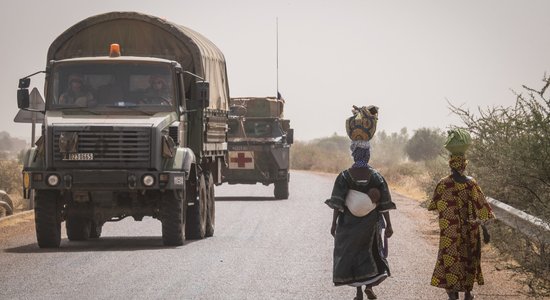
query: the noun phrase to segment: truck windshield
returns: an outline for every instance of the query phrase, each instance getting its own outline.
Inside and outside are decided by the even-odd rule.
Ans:
[[[244,130],[247,136],[250,137],[271,137],[273,133],[274,125],[276,125],[273,121],[255,120],[246,120],[244,123]]]
[[[51,75],[51,91],[48,95],[47,103],[50,109],[72,109],[84,111],[119,111],[123,108],[128,107],[130,111],[145,111],[149,112],[162,111],[172,111],[175,104],[175,92],[174,77],[170,67],[165,64],[158,64],[138,62],[124,63],[78,63],[73,62],[69,63],[56,65]]]

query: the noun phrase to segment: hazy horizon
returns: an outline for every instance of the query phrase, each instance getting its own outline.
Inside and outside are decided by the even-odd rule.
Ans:
[[[0,2],[0,32],[4,46],[0,50],[3,69],[0,76],[0,94],[4,102],[0,117],[0,131],[7,131],[11,136],[30,139],[31,124],[17,124],[12,121],[17,112],[16,93],[18,79],[45,68],[47,50],[51,42],[67,28],[90,16],[111,11],[136,11],[162,17],[200,32],[218,46],[225,55],[231,96],[276,96],[276,18],[279,24],[279,90],[286,100],[285,117],[290,119],[297,140],[310,140],[335,134],[345,135],[344,120],[349,117],[352,105],[376,105],[380,107],[379,130],[396,133],[405,126],[411,134],[416,129],[424,127],[445,129],[452,125],[460,125],[460,120],[449,112],[447,101],[475,111],[477,107],[508,106],[516,102],[512,90],[521,91],[524,84],[535,89],[542,87],[542,77],[550,68],[550,19],[550,1],[539,0],[533,1],[402,1],[380,2],[360,0],[352,1],[213,1],[175,1],[139,2],[125,0],[88,2],[59,0],[61,1]],[[43,75],[33,76],[31,87],[36,86],[43,95]]]

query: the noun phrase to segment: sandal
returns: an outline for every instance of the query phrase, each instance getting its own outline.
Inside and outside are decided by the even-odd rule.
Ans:
[[[448,299],[449,300],[458,300],[459,298],[459,293],[454,291],[447,291]]]
[[[365,288],[365,294],[366,294],[368,299],[377,299],[377,297],[375,293],[373,292],[372,288]]]

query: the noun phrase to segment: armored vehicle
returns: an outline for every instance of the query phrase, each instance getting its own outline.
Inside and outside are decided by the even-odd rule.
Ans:
[[[221,170],[227,154],[226,132],[227,128],[229,91],[224,55],[212,42],[193,30],[153,16],[131,12],[113,12],[87,18],[71,27],[54,40],[48,50],[44,91],[45,104],[41,136],[25,157],[23,173],[24,192],[34,191],[36,230],[39,247],[59,247],[61,238],[60,226],[64,220],[69,241],[100,237],[104,222],[118,221],[130,216],[139,221],[148,215],[162,222],[162,238],[165,245],[182,245],[185,238],[198,239],[213,235],[215,219],[214,185],[221,183]],[[29,110],[29,75],[19,81],[18,104],[20,109]]]
[[[232,184],[252,184],[261,183],[265,185],[274,184],[274,195],[276,199],[287,199],[289,195],[289,153],[290,147],[293,142],[293,130],[290,126],[290,120],[283,118],[284,100],[271,97],[253,97],[249,98],[230,98],[229,128],[227,133],[228,143],[228,165],[223,171],[223,181]]]

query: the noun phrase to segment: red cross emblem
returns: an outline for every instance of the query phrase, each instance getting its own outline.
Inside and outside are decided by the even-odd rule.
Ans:
[[[253,160],[253,153],[252,151],[248,151],[238,152],[230,151],[229,154],[229,168],[251,169],[255,168],[254,167]]]

